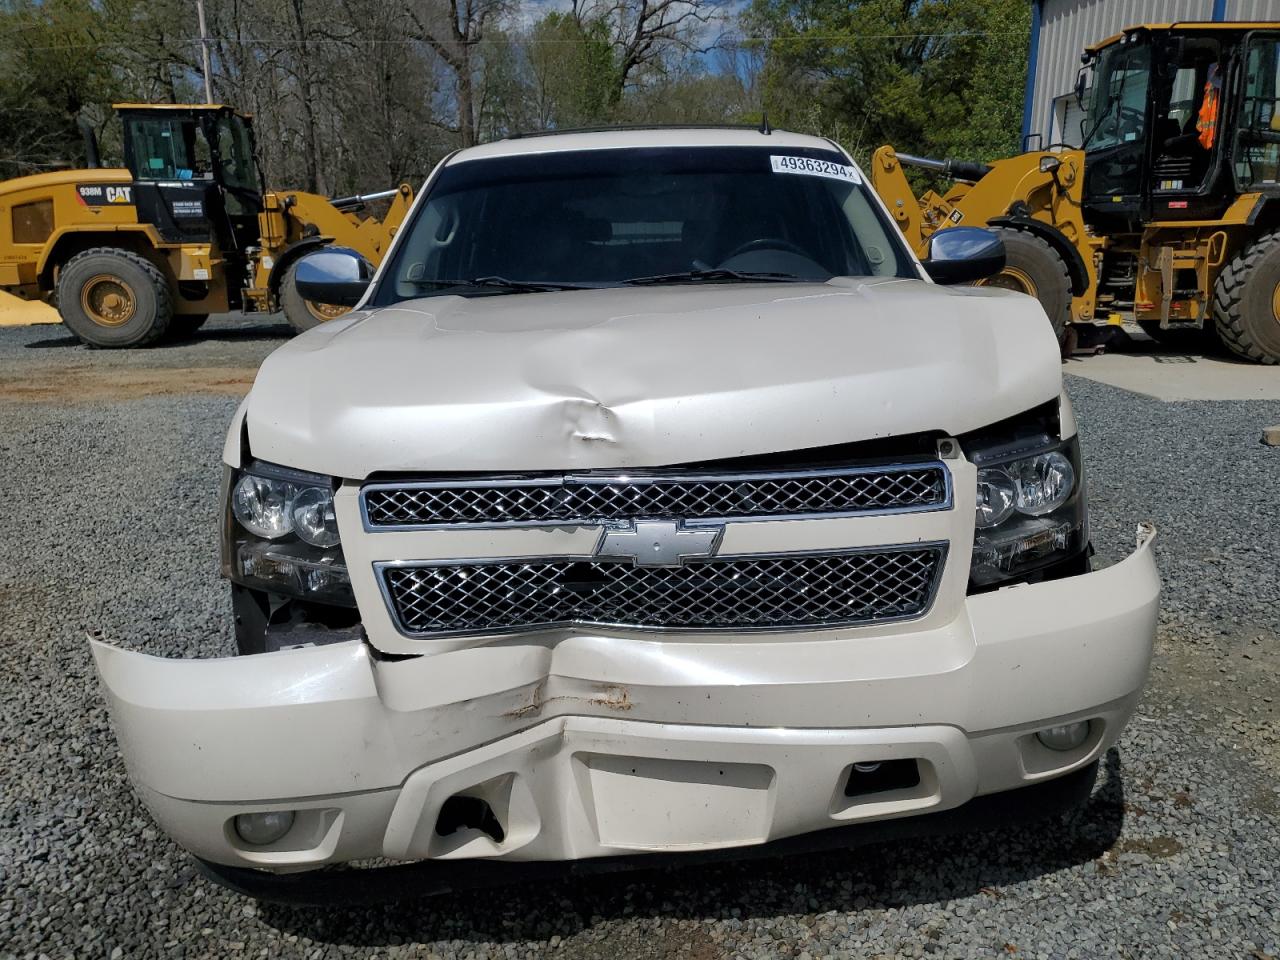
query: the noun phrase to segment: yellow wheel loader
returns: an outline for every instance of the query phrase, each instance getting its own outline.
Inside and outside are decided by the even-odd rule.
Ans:
[[[91,132],[86,139],[89,169],[57,171],[0,182],[0,291],[55,304],[65,324],[84,342],[99,347],[136,347],[197,329],[212,312],[283,310],[294,329],[303,330],[343,312],[302,300],[295,291],[292,273],[299,256],[331,241],[356,249],[374,264],[380,261],[414,197],[408,184],[383,193],[332,200],[303,191],[265,191],[261,181],[250,118],[222,105],[125,104],[114,107],[124,126],[124,168],[102,168]],[[374,201],[389,204],[382,218],[359,216]]]
[[[1000,233],[1006,244],[1006,268],[982,284],[1003,287],[1034,296],[1041,301],[1057,335],[1061,338],[1068,322],[1092,319],[1096,281],[1092,239],[1084,223],[1081,202],[1083,155],[1077,151],[1030,153],[986,164],[933,160],[895,152],[889,145],[874,152],[869,177],[910,244],[923,257],[929,237],[938,230],[959,225],[986,226]],[[928,190],[917,198],[904,171],[904,165],[925,169],[957,181],[943,194]]]
[[[1038,296],[1059,335],[1069,321],[1085,322],[1129,310],[1148,333],[1162,340],[1209,328],[1237,355],[1259,363],[1280,364],[1280,22],[1141,24],[1086,49],[1076,95],[1083,101],[1091,87],[1082,133],[1083,148],[1036,151],[985,165],[915,158],[882,146],[872,157],[871,181],[918,252],[934,231],[958,224],[988,226],[1003,232],[1008,250],[1008,266],[988,282]],[[944,193],[929,191],[917,198],[903,173],[903,164],[923,167],[958,181]]]

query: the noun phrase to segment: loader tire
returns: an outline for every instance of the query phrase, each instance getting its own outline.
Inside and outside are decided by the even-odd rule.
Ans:
[[[64,324],[84,343],[99,348],[120,348],[145,346],[160,340],[168,331],[173,320],[171,292],[164,276],[156,266],[143,257],[125,250],[110,248],[91,248],[72,257],[60,270],[57,286],[58,308]]]
[[[280,285],[280,301],[287,320],[297,333],[301,333],[350,311],[348,307],[338,307],[315,303],[304,299],[297,291],[295,283],[295,275],[299,260],[294,262],[287,268]]]
[[[1258,363],[1272,365],[1280,363],[1280,230],[1259,237],[1239,252],[1220,274],[1214,289],[1214,308],[1216,332],[1225,346],[1239,357]]]
[[[1062,343],[1069,320],[1072,299],[1071,280],[1067,265],[1050,244],[1035,235],[1013,227],[994,226],[988,228],[1000,236],[1004,242],[1006,253],[1006,266],[999,274],[976,282],[978,286],[992,286],[1028,294],[1039,300],[1050,322],[1055,337]]]

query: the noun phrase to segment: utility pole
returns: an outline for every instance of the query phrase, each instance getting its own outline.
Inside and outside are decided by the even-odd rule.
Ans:
[[[211,78],[211,64],[209,48],[209,41],[203,0],[196,0],[202,54],[203,74],[206,102],[212,105],[213,101]]]

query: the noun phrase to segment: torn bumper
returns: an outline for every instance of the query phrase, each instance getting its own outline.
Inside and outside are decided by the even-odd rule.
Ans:
[[[1100,572],[968,597],[952,622],[926,630],[863,631],[838,639],[669,642],[577,632],[541,642],[529,636],[431,656],[382,661],[360,641],[221,660],[164,660],[94,642],[94,654],[132,780],[161,827],[191,852],[214,863],[288,871],[362,858],[556,860],[753,845],[826,828],[955,808],[976,797],[1042,782],[1089,766],[1118,738],[1146,679],[1155,629],[1159,584],[1148,537],[1127,560]],[[235,815],[266,810],[295,810],[294,826],[280,841],[255,848],[236,835]],[[854,764],[915,760],[918,781],[860,794],[850,786]],[[1034,736],[1044,726],[1088,720],[1088,738],[1074,751],[1049,751]],[[455,822],[459,797],[483,800],[498,827]]]

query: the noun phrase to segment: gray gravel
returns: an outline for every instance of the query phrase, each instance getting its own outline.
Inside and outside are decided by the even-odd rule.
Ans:
[[[1139,715],[1106,763],[1106,774],[1085,811],[1042,827],[746,863],[483,892],[360,911],[308,911],[256,905],[197,878],[184,855],[159,834],[129,788],[98,691],[84,637],[93,632],[156,654],[210,656],[232,651],[225,585],[217,579],[215,520],[219,448],[235,402],[226,371],[254,366],[278,341],[279,328],[222,322],[201,341],[152,351],[99,353],[71,345],[57,328],[0,329],[0,524],[5,548],[0,561],[0,958],[441,956],[684,957],[1280,957],[1280,716],[1276,640],[1280,595],[1280,452],[1256,443],[1261,426],[1280,421],[1280,404],[1161,403],[1085,381],[1069,382],[1083,428],[1100,561],[1113,562],[1128,549],[1137,520],[1150,517],[1161,527],[1160,564],[1167,587],[1156,671]],[[165,371],[195,391],[149,397],[122,373]],[[49,391],[34,403],[20,387]]]

